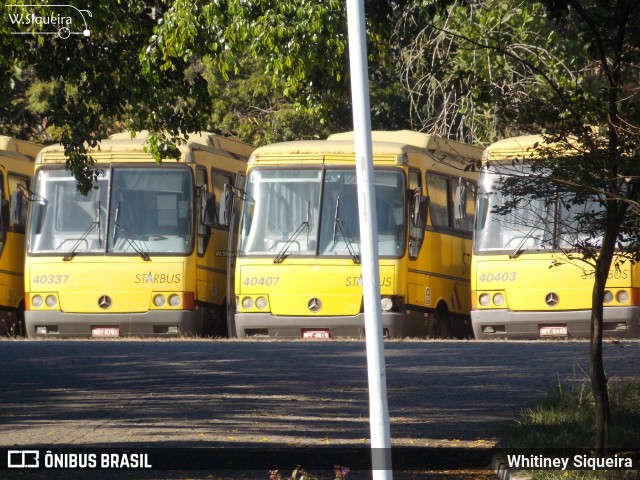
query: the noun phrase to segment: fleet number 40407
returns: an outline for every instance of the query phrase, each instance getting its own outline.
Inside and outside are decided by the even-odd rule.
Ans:
[[[246,277],[242,280],[242,284],[246,286],[275,286],[279,281],[281,277],[275,276],[264,276],[262,277]]]

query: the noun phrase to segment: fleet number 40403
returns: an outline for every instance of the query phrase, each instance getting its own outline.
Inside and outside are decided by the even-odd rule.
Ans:
[[[479,282],[512,282],[516,281],[517,276],[515,271],[507,272],[483,273],[479,277]]]

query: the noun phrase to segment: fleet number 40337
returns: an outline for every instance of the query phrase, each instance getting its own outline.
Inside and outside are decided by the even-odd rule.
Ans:
[[[58,274],[54,275],[50,274],[51,275],[37,275],[33,277],[32,282],[35,284],[63,284],[67,282],[69,275],[65,274]]]

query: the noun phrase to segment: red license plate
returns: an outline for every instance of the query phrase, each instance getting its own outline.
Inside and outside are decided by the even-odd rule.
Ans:
[[[558,326],[541,326],[539,329],[541,337],[560,336],[568,336],[568,330],[566,325],[560,325]]]
[[[330,339],[330,331],[327,329],[302,329],[302,339]]]
[[[92,337],[119,337],[119,327],[92,327]]]

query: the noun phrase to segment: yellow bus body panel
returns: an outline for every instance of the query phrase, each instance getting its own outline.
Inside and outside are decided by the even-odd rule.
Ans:
[[[6,241],[0,259],[0,306],[5,306],[13,308],[17,308],[24,297],[24,281],[23,277],[24,261],[24,234],[8,231]]]
[[[19,308],[24,299],[24,279],[25,237],[23,231],[17,231],[15,225],[11,224],[8,229],[4,243],[0,251],[0,309],[7,307],[14,309]],[[34,172],[34,158],[43,147],[42,145],[12,138],[7,136],[0,136],[0,169],[3,175],[2,194],[2,200],[11,201],[10,197],[16,187],[15,179],[19,178],[21,184],[28,185]]]
[[[311,298],[319,298],[322,302],[323,307],[318,313],[326,316],[355,315],[362,311],[362,292],[361,267],[357,265],[338,264],[331,261],[302,264],[291,259],[286,259],[285,264],[275,265],[272,261],[259,265],[257,260],[251,264],[243,264],[240,268],[240,274],[236,281],[236,291],[242,301],[242,295],[263,295],[268,297],[271,314],[276,315],[299,316],[312,315],[307,305]],[[382,295],[389,295],[393,293],[395,285],[395,269],[393,265],[380,265],[380,282]]]
[[[37,292],[44,296],[51,294],[57,295],[60,311],[70,313],[132,313],[147,312],[152,306],[153,294],[195,291],[194,281],[187,276],[185,259],[179,259],[168,257],[154,257],[153,262],[144,262],[141,258],[129,257],[119,258],[110,256],[107,263],[105,258],[86,256],[77,256],[72,260],[67,262],[35,257],[31,257],[26,282],[28,291]],[[103,295],[111,296],[113,302],[108,311],[102,310],[97,301]]]
[[[502,307],[517,311],[548,311],[590,309],[594,278],[591,268],[582,264],[577,260],[570,262],[560,254],[530,254],[514,259],[505,259],[505,256],[477,256],[475,263],[472,288],[476,292],[505,292],[506,304]],[[632,276],[632,267],[628,261],[617,269],[613,266],[606,285],[608,289],[629,288]],[[556,306],[550,307],[545,302],[545,296],[552,291],[558,294],[560,300]]]

